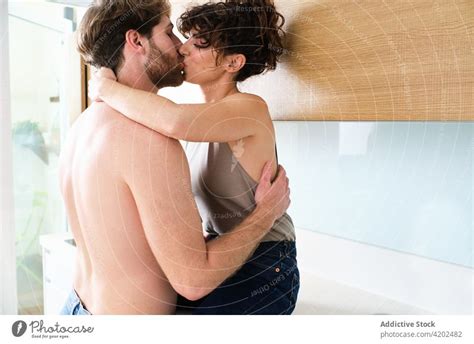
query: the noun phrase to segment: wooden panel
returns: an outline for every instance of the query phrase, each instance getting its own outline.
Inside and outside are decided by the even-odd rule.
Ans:
[[[90,72],[89,74],[90,66],[86,65],[82,57],[81,58],[81,63],[80,61],[81,69],[81,108],[83,113],[88,107],[89,105],[89,99],[87,94],[88,92],[88,82],[90,78]]]
[[[454,120],[474,120],[474,104],[473,100],[474,70],[473,38],[474,34],[474,2],[470,0],[366,0],[362,1],[340,0],[276,0],[277,7],[287,18],[288,45],[279,69],[262,77],[251,79],[242,86],[245,91],[254,92],[264,97],[269,103],[274,120]],[[181,6],[176,6],[174,13],[182,11]],[[176,5],[184,2],[174,1]]]

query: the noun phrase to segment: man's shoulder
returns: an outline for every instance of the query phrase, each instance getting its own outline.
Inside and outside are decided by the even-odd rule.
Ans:
[[[97,103],[87,110],[88,113],[84,115],[98,117],[101,128],[102,126],[112,136],[123,142],[130,142],[131,139],[135,144],[139,144],[140,142],[157,143],[167,144],[174,143],[174,139],[167,137],[140,124],[128,118],[105,103]]]

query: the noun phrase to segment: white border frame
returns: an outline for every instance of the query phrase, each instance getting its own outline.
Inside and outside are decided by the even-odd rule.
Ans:
[[[473,314],[474,289],[474,270],[469,268],[382,248],[330,236],[302,229],[297,229],[298,264],[301,271],[307,272],[323,278],[353,287],[437,314],[444,315],[460,315]]]
[[[16,254],[15,247],[14,209],[13,186],[12,162],[11,122],[10,105],[9,49],[8,16],[8,1],[2,1],[0,4],[0,42],[1,46],[0,53],[0,191],[0,262],[0,314],[17,314],[18,310],[17,301]]]

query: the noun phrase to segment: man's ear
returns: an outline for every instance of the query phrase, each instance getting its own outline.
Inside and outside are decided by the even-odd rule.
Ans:
[[[232,54],[234,55],[229,55],[224,57],[222,66],[227,72],[232,73],[237,73],[245,66],[246,62],[246,57],[242,54]]]
[[[125,44],[128,44],[134,52],[141,53],[139,52],[144,52],[143,36],[139,34],[136,30],[128,30],[125,34]]]

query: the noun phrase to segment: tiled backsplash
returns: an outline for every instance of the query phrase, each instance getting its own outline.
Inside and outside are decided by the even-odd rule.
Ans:
[[[472,197],[473,186],[472,137],[473,123],[463,122],[275,122],[280,162],[288,171],[292,193],[292,205],[289,211],[297,227],[352,240],[473,268]]]

